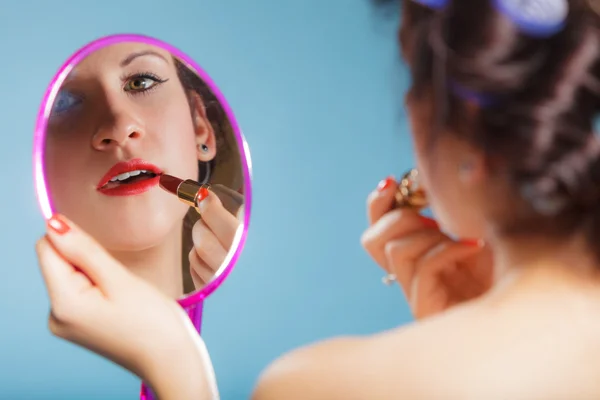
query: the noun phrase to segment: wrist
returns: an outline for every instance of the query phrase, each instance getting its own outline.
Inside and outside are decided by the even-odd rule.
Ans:
[[[146,352],[146,362],[141,368],[142,374],[141,378],[150,386],[160,400],[169,400],[173,399],[182,400],[188,399],[199,400],[215,400],[219,398],[212,364],[204,343],[185,315],[185,327],[183,335],[172,335],[167,340],[157,341],[154,347]]]

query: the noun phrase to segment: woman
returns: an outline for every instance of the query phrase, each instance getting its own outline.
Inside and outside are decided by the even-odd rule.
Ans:
[[[237,208],[226,211],[216,196],[211,193],[201,210],[205,217],[200,222],[198,214],[156,186],[140,194],[130,181],[147,179],[162,171],[187,179],[196,177],[203,183],[221,183],[235,191],[242,189],[242,169],[233,131],[219,102],[200,78],[180,61],[163,49],[141,43],[130,42],[107,46],[93,53],[75,67],[61,88],[53,105],[48,125],[45,158],[46,176],[51,195],[57,211],[70,217],[104,246],[115,257],[137,275],[159,287],[164,293],[173,298],[202,287],[210,281],[230,250],[239,223],[233,215]]]
[[[391,210],[395,185],[390,179],[383,182],[369,200],[371,226],[362,239],[367,249],[386,271],[395,275],[420,320],[416,324],[369,337],[336,339],[301,349],[279,359],[262,375],[254,396],[256,400],[285,399],[533,399],[597,399],[600,393],[595,371],[600,367],[597,340],[600,329],[596,316],[600,305],[600,283],[597,239],[599,230],[600,147],[591,124],[600,109],[598,17],[584,0],[571,0],[565,26],[550,37],[534,39],[517,31],[516,24],[492,6],[493,2],[480,0],[454,0],[443,9],[432,10],[411,0],[403,3],[401,38],[402,52],[413,74],[413,85],[407,99],[418,165],[430,202],[442,228],[463,240],[453,242],[430,221],[409,210]],[[494,248],[493,262],[485,263],[490,248]],[[59,250],[59,260],[74,258]]]
[[[420,176],[433,210],[443,230],[464,240],[454,241],[441,233],[436,223],[406,209],[391,210],[396,185],[390,180],[384,181],[368,201],[371,226],[362,239],[371,256],[402,285],[419,322],[370,337],[336,339],[297,350],[281,358],[264,372],[254,396],[254,400],[287,399],[600,399],[600,387],[596,372],[600,367],[600,319],[600,139],[592,126],[600,113],[600,21],[595,2],[580,0],[535,2],[533,12],[528,2],[457,0],[451,1],[403,2],[400,47],[414,80],[406,101]],[[490,247],[494,249],[492,262],[486,262]]]

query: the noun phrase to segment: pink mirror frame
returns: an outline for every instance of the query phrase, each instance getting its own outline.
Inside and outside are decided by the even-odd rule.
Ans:
[[[198,74],[210,88],[224,109],[234,131],[240,151],[240,155],[242,159],[244,183],[244,218],[242,230],[237,236],[235,251],[228,255],[228,261],[220,269],[220,274],[201,290],[176,300],[185,309],[200,335],[202,324],[202,313],[204,300],[219,287],[231,272],[243,249],[246,240],[250,217],[252,198],[251,175],[251,162],[249,149],[232,110],[216,85],[205,71],[193,60],[183,52],[169,44],[157,39],[143,35],[133,34],[116,34],[103,37],[87,44],[74,53],[60,68],[51,81],[44,95],[38,114],[35,128],[33,144],[33,168],[35,189],[39,206],[46,221],[53,215],[54,211],[45,177],[44,164],[44,154],[46,129],[51,109],[60,88],[66,78],[75,66],[93,52],[107,46],[124,42],[136,42],[156,46],[168,51],[181,60]],[[155,396],[147,386],[143,384],[140,396],[140,400],[154,400]]]

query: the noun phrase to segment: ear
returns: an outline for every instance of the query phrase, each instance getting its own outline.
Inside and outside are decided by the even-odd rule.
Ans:
[[[196,141],[197,155],[199,161],[208,162],[215,158],[217,150],[216,136],[212,125],[208,119],[204,102],[200,95],[195,92],[191,92],[190,96],[191,110],[194,127]]]
[[[468,149],[460,152],[461,154],[458,159],[459,164],[457,165],[459,182],[466,186],[477,186],[483,184],[486,178],[488,165],[486,161],[486,158],[482,152],[472,148],[467,145]]]
[[[470,186],[475,186],[483,184],[488,174],[489,166],[489,161],[483,151],[475,147],[467,141],[461,139],[458,148],[458,163],[458,176],[461,183]],[[476,122],[480,112],[480,106],[475,102],[467,102],[464,104],[465,120],[465,125],[470,126],[476,126]]]

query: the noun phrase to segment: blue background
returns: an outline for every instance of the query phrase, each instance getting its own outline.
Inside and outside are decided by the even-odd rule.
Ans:
[[[360,248],[359,238],[366,225],[365,198],[381,179],[391,173],[398,175],[413,164],[401,104],[407,77],[400,65],[394,41],[396,19],[386,19],[375,13],[367,0],[315,0],[281,1],[268,0],[174,1],[74,1],[4,0],[0,14],[1,81],[0,116],[3,142],[0,151],[3,184],[0,206],[2,213],[0,237],[2,279],[0,285],[0,399],[136,399],[140,388],[137,378],[97,356],[50,336],[46,326],[48,302],[33,250],[35,241],[45,230],[34,195],[30,156],[35,118],[44,90],[60,65],[79,47],[103,35],[117,33],[143,33],[168,41],[195,58],[215,80],[234,109],[253,153],[254,203],[248,240],[240,261],[230,278],[206,303],[204,336],[213,357],[223,399],[247,399],[262,368],[283,352],[306,343],[340,334],[370,334],[411,320],[400,291],[380,284],[382,273]]]

